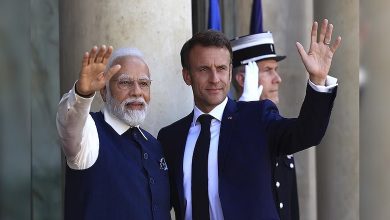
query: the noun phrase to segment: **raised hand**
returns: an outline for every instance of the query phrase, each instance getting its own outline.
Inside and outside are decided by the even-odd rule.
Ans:
[[[341,38],[339,35],[333,44],[331,44],[332,33],[333,31],[333,24],[328,24],[328,20],[324,19],[321,25],[321,29],[318,38],[317,34],[318,28],[318,23],[316,22],[313,23],[311,34],[311,41],[309,50],[307,53],[303,47],[298,41],[296,44],[297,48],[300,55],[307,71],[308,71],[310,80],[317,85],[325,85],[326,78],[328,74],[331,64],[332,59],[335,52],[341,44]]]
[[[93,47],[90,52],[86,52],[83,57],[82,61],[82,65],[79,77],[79,79],[76,84],[76,91],[81,95],[85,96],[89,96],[93,95],[95,91],[99,91],[104,87],[106,83],[114,74],[118,72],[121,67],[120,65],[115,65],[110,68],[107,73],[105,73],[107,64],[113,50],[112,45],[107,48],[104,44],[99,48],[96,46]]]
[[[245,76],[244,80],[243,93],[239,99],[239,101],[258,101],[260,98],[263,89],[262,85],[258,86],[259,71],[256,63],[252,61],[245,65]]]

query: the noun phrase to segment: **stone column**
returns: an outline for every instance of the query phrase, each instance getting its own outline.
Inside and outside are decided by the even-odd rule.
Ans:
[[[330,123],[326,134],[322,142],[317,149],[317,169],[318,203],[318,219],[333,219],[354,220],[359,219],[359,110],[359,31],[359,3],[355,1],[320,0],[322,1],[314,1],[314,18],[319,21],[327,17],[334,26],[334,36],[342,36],[342,45],[336,53],[334,57],[331,69],[330,74],[338,78],[339,82],[338,94],[334,106]]]
[[[94,45],[106,44],[115,46],[114,48],[131,46],[140,49],[144,54],[152,75],[151,110],[143,127],[156,136],[159,129],[183,116],[191,111],[193,106],[193,101],[191,89],[185,85],[182,78],[179,52],[185,41],[191,37],[191,0],[183,1],[167,0],[162,2],[150,0],[139,1],[133,0],[114,0],[110,1],[98,0],[69,0],[60,2],[60,32],[61,94],[69,90],[77,78],[82,54]],[[96,101],[93,110],[99,110],[101,102]]]
[[[389,141],[390,121],[389,115],[390,109],[390,101],[389,96],[390,92],[389,81],[390,83],[389,65],[388,67],[390,47],[388,41],[388,37],[390,33],[387,24],[390,18],[388,11],[390,6],[390,2],[386,0],[375,0],[373,1],[360,1],[360,44],[361,48],[360,59],[360,64],[366,75],[366,82],[362,87],[360,102],[360,156],[360,215],[361,219],[388,219],[390,211],[390,173],[388,168],[390,153]]]
[[[16,1],[6,0],[1,2],[0,12],[1,16],[0,23],[0,101],[1,105],[0,110],[0,219],[29,219],[32,211],[32,197],[31,148],[32,143],[31,126],[31,102],[32,98],[31,91],[31,83],[33,79],[31,75],[31,57],[33,53],[30,42],[31,40],[29,19],[31,18],[30,1]]]
[[[288,2],[280,0],[264,0],[263,3],[263,15],[264,21],[263,25],[264,31],[271,31],[274,37],[276,52],[279,54],[287,55],[287,58],[279,63],[279,71],[282,81],[280,88],[280,98],[279,109],[284,116],[289,117],[297,117],[305,95],[308,74],[305,69],[295,45],[298,40],[306,49],[310,42],[310,32],[313,19],[313,1],[311,0]],[[300,220],[311,220],[317,218],[317,202],[316,171],[315,154],[316,148],[312,148],[295,154],[296,169],[298,188],[300,215]]]
[[[61,171],[61,151],[56,126],[56,115],[59,98],[59,30],[58,0],[33,0],[30,5],[31,15],[30,19],[31,25],[31,47],[33,52],[31,58],[30,70],[32,74],[31,89],[31,123],[32,147],[31,151],[32,199],[31,201],[32,213],[31,219],[57,219],[62,218],[61,176],[63,177]]]

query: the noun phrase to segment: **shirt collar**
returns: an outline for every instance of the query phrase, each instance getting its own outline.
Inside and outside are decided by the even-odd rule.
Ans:
[[[115,116],[110,113],[106,108],[105,105],[102,109],[103,115],[104,113],[104,118],[107,123],[120,135],[121,135],[126,132],[129,128],[132,128],[129,125],[120,120]],[[140,126],[138,125],[134,127],[136,127],[142,135],[145,140],[148,140],[144,133],[140,128]]]
[[[219,120],[217,121],[222,121],[222,119],[223,113],[227,103],[228,99],[227,97],[226,97],[223,102],[218,105],[211,111],[208,114],[214,117],[214,119]],[[198,117],[207,113],[202,112],[195,104],[194,109],[194,115],[192,123],[192,126],[195,126],[197,121]]]
[[[127,131],[130,127],[130,126],[120,120],[115,116],[110,113],[106,108],[107,107],[103,107],[102,110],[102,111],[104,115],[104,120],[120,135],[121,135]]]

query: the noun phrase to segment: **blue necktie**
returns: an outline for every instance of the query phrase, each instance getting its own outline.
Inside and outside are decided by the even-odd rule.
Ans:
[[[201,124],[201,130],[195,146],[192,161],[192,176],[191,180],[192,192],[192,220],[206,220],[210,219],[209,212],[208,185],[208,158],[210,143],[210,124],[213,117],[207,114],[202,114],[198,119]]]

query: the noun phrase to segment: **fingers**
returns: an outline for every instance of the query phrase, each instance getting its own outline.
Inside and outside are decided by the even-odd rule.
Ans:
[[[328,29],[328,20],[326,19],[324,19],[321,25],[320,35],[319,37],[319,41],[317,42],[324,42],[325,36]]]
[[[337,49],[338,49],[341,44],[341,36],[338,36],[338,37],[334,43],[330,46],[330,51],[331,49],[332,53],[335,53]]]
[[[311,35],[311,43],[315,43],[314,42],[318,43],[322,43],[329,46],[333,53],[336,51],[340,44],[341,40],[341,37],[340,39],[338,38],[335,43],[331,46],[330,45],[331,39],[332,41],[332,36],[334,27],[333,24],[327,24],[330,22],[326,19],[324,19],[321,24],[321,29],[319,34],[318,41],[317,40],[318,23],[316,22],[313,23]],[[310,47],[309,54],[310,54],[311,49]]]
[[[98,49],[97,46],[94,46],[91,50],[89,56],[89,64],[95,63],[94,62],[96,57],[97,49]]]
[[[327,29],[324,40],[324,42],[323,40],[324,44],[328,45],[330,44],[333,30],[333,25],[331,24],[329,24],[327,28]]]
[[[106,65],[108,62],[108,60],[112,54],[113,50],[113,48],[112,46],[106,47],[106,45],[103,45],[99,48],[96,46],[93,47],[89,53],[87,51],[84,55],[83,58],[82,65],[85,66],[89,64],[98,63],[102,63]]]
[[[104,45],[102,45],[99,49],[96,56],[95,61],[97,63],[99,63],[103,61],[105,53],[106,53],[106,46]]]
[[[251,63],[250,61],[251,67],[253,70],[253,71],[257,73],[258,71],[258,67],[256,62],[254,61],[252,61]]]
[[[103,64],[107,64],[110,57],[113,51],[113,47],[111,46],[109,46],[106,53],[104,55],[102,62]]]
[[[259,97],[260,98],[263,90],[263,86],[261,84],[258,88],[258,92],[257,97]]]
[[[296,46],[301,57],[301,58],[303,62],[306,58],[307,54],[302,45],[298,42],[296,42]]]
[[[311,37],[311,46],[312,44],[317,42],[317,37],[318,23],[315,21],[312,26]]]
[[[255,89],[259,86],[257,85],[258,79],[258,68],[256,63],[252,61],[245,65],[245,72],[244,83],[244,87],[248,88],[249,87]],[[254,85],[256,86],[253,86]]]
[[[88,65],[89,57],[89,53],[87,52],[85,52],[82,59],[82,67],[86,67]]]
[[[252,61],[247,64],[248,68],[247,70],[246,68],[246,74],[249,74],[250,80],[256,80],[257,82],[258,78],[258,68],[256,62]]]
[[[105,80],[108,81],[109,81],[111,77],[117,73],[121,68],[121,65],[118,64],[113,66],[108,70],[107,74],[105,74]]]
[[[245,77],[248,73],[250,68],[250,63],[249,63],[245,65]]]

